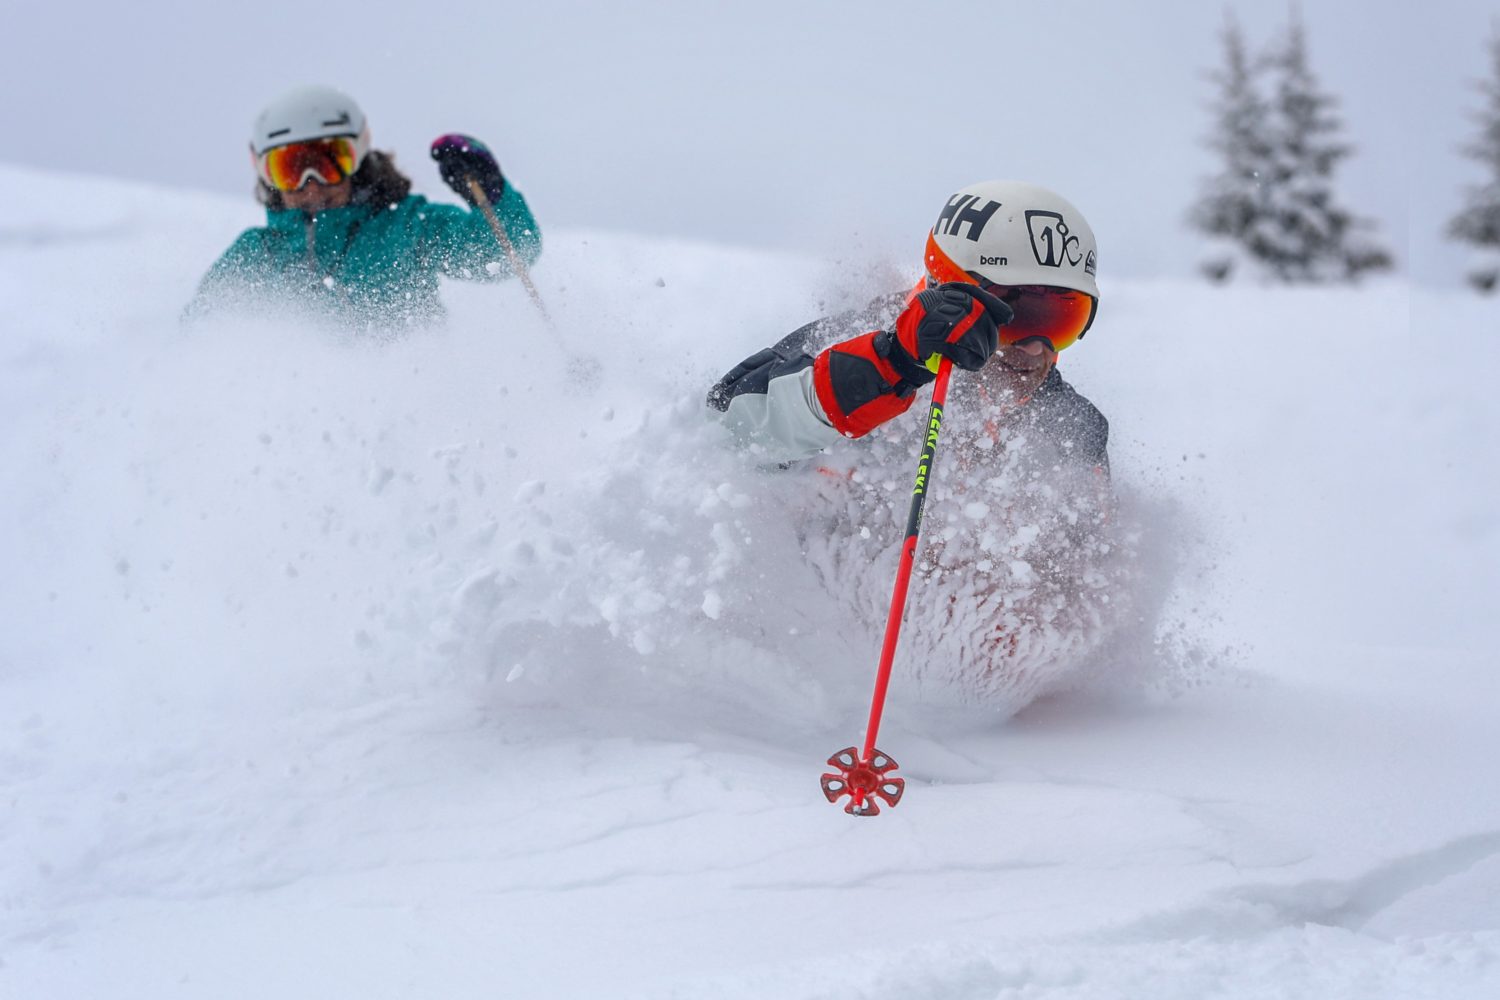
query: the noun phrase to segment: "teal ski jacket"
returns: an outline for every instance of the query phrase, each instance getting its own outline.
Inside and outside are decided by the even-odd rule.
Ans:
[[[407,195],[400,202],[378,205],[356,203],[310,215],[298,209],[267,210],[267,225],[243,232],[206,274],[186,312],[188,320],[227,310],[263,314],[267,308],[309,313],[352,330],[387,331],[438,320],[445,314],[438,293],[440,277],[480,281],[499,280],[513,275],[512,261],[480,209],[433,203],[419,195]],[[528,269],[541,254],[541,233],[522,195],[509,184],[493,207],[518,257]]]

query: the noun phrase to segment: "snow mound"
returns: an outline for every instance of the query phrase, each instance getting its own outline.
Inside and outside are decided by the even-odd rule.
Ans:
[[[817,782],[826,755],[861,738],[918,443],[910,422],[797,469],[761,469],[718,439],[701,395],[726,368],[804,321],[892,287],[889,262],[840,269],[793,257],[612,234],[552,231],[536,278],[556,323],[543,323],[518,286],[446,286],[449,324],[393,343],[367,344],[262,317],[182,329],[176,320],[204,267],[256,213],[248,204],[5,168],[0,223],[0,465],[0,994],[20,996],[1034,997],[1474,997],[1496,993],[1500,804],[1483,778],[1494,755],[1500,527],[1485,448],[1500,428],[1494,303],[1387,283],[1357,289],[1211,290],[1174,283],[1108,284],[1099,328],[1065,362],[1067,378],[1111,416],[1117,505],[981,456],[980,415],[951,406],[881,740],[909,782],[900,808],[857,822],[824,801]],[[575,356],[598,359],[596,378],[578,378]]]

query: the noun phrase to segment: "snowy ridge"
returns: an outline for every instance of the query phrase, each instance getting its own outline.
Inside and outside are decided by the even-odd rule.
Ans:
[[[853,266],[602,233],[552,233],[537,278],[559,327],[549,332],[516,287],[448,286],[449,325],[390,345],[342,344],[317,331],[249,321],[184,332],[175,320],[203,267],[255,213],[243,204],[4,168],[13,198],[0,215],[0,290],[9,332],[0,350],[0,565],[0,996],[1068,998],[1481,997],[1500,988],[1500,802],[1492,788],[1500,524],[1486,448],[1500,426],[1493,302],[1382,283],[1351,290],[1211,290],[1173,283],[1106,284],[1100,322],[1064,370],[1110,417],[1121,508],[1106,519],[956,458],[980,421],[951,406],[911,612],[881,740],[910,782],[906,802],[875,820],[854,821],[823,801],[816,782],[827,754],[860,739],[915,451],[906,432],[827,456],[826,471],[761,469],[720,445],[702,414],[701,393],[728,366],[809,318],[890,287],[891,261]],[[1005,684],[974,678],[984,602],[1025,628]],[[597,387],[572,382],[554,336],[603,362]],[[993,564],[972,574],[957,569],[967,551]]]

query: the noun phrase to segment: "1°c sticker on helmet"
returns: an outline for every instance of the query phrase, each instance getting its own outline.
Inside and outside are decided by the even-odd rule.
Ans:
[[[1071,234],[1070,228],[1060,213],[1044,210],[1028,210],[1025,215],[1034,255],[1039,265],[1050,267],[1061,267],[1065,262],[1071,266],[1077,266],[1083,258],[1079,238]]]

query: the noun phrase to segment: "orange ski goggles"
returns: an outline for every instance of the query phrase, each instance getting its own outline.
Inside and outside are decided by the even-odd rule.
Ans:
[[[355,139],[351,137],[335,137],[291,143],[271,148],[257,158],[258,170],[263,180],[278,191],[289,192],[298,190],[312,179],[328,185],[338,184],[353,174],[359,165],[360,155]]]
[[[1084,292],[1055,286],[1039,285],[1025,285],[1009,286],[980,282],[980,287],[1011,305],[1015,319],[999,328],[999,342],[1004,347],[1035,339],[1046,340],[1053,351],[1060,352],[1080,339],[1092,324],[1097,308],[1097,300]]]

